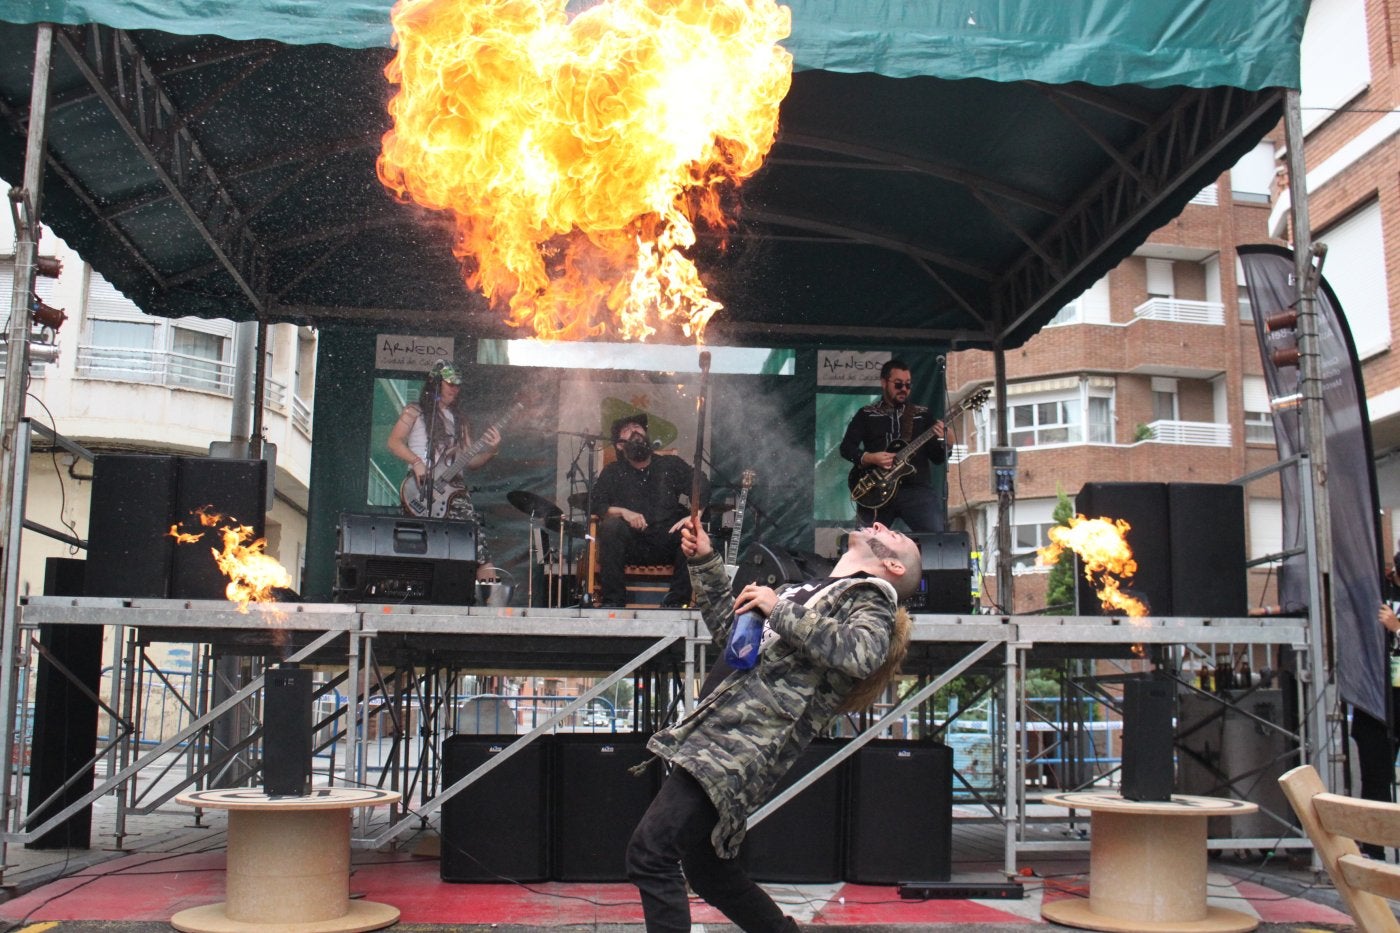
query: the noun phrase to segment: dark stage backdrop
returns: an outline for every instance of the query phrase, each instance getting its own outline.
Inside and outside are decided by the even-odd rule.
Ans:
[[[455,334],[455,354],[475,432],[523,398],[529,401],[504,431],[502,452],[483,468],[466,474],[494,560],[517,585],[517,601],[526,589],[529,535],[527,517],[508,503],[507,493],[522,489],[551,500],[568,512],[561,490],[569,488],[566,473],[577,440],[558,434],[561,429],[598,433],[599,424],[561,425],[557,412],[575,402],[580,380],[607,385],[605,406],[618,404],[619,388],[634,387],[625,398],[653,398],[687,390],[698,375],[545,368],[479,363],[476,340]],[[375,330],[340,327],[323,330],[319,348],[304,598],[329,601],[335,577],[336,530],[342,511],[398,513],[396,488],[403,476],[402,465],[383,448],[401,405],[416,398],[424,373],[375,369]],[[800,551],[813,551],[815,465],[822,436],[832,433],[817,426],[817,351],[797,351],[792,375],[712,373],[710,386],[706,471],[712,478],[716,496],[732,496],[745,468],[757,471],[743,538],[745,546],[760,533],[765,542]],[[673,418],[676,433],[667,440],[687,462],[694,460],[694,416]],[[920,351],[898,348],[932,396],[935,350]],[[858,402],[873,400],[879,389],[840,389]],[[843,524],[823,514],[822,525]],[[846,496],[843,475],[837,496]]]
[[[1379,514],[1365,391],[1352,337],[1339,302],[1324,278],[1316,296],[1333,559],[1332,572],[1335,614],[1332,629],[1336,681],[1342,699],[1382,721],[1388,721],[1388,672],[1384,631],[1377,621],[1384,556],[1380,545]],[[1268,317],[1293,306],[1295,297],[1293,252],[1270,244],[1238,247],[1255,318],[1267,386],[1273,400],[1299,393],[1299,367],[1276,365],[1271,352],[1296,340],[1291,329],[1267,333],[1263,323]],[[1287,611],[1308,606],[1308,585],[1304,555],[1295,555],[1284,560],[1279,579],[1280,601]],[[1302,537],[1301,498],[1296,470],[1283,472],[1284,548],[1298,547]],[[1282,459],[1302,451],[1301,409],[1295,405],[1275,408],[1274,432]]]

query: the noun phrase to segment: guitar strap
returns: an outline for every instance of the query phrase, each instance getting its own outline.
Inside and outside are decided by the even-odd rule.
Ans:
[[[913,439],[914,417],[914,405],[907,403],[899,410],[899,418],[901,437],[906,444]]]

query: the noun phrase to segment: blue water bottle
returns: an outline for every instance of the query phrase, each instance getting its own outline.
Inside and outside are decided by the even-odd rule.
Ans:
[[[735,617],[723,655],[725,662],[736,670],[748,670],[756,665],[762,641],[765,620],[763,615],[754,611],[747,611]]]

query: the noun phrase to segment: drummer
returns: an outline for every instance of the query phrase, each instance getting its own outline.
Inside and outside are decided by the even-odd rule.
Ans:
[[[625,566],[629,564],[673,564],[674,570],[662,606],[673,607],[689,606],[691,594],[687,562],[680,550],[680,526],[689,518],[693,468],[678,456],[656,453],[648,433],[648,415],[642,411],[616,419],[611,426],[611,439],[618,459],[604,467],[593,488],[593,512],[599,518],[598,555],[601,607],[620,607],[626,604]],[[701,499],[708,499],[708,485],[701,474]]]

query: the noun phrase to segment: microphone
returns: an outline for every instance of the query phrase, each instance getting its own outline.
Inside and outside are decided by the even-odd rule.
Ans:
[[[652,450],[658,450],[662,449],[663,445],[662,441],[658,440],[651,441],[650,446]]]
[[[940,369],[946,367],[946,355],[941,354],[936,357],[936,364]]]

